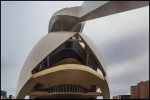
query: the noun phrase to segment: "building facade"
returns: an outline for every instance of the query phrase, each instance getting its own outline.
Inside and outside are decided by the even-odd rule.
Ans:
[[[2,91],[1,89],[1,97],[7,97],[7,92],[6,91]]]
[[[8,97],[7,96],[7,92],[2,90],[1,91],[1,99]]]
[[[131,98],[134,99],[149,99],[149,80],[147,81],[142,82],[144,81],[142,81],[136,85],[135,86],[131,86]]]
[[[131,97],[131,95],[116,95],[118,96],[113,96],[113,99],[130,99]]]

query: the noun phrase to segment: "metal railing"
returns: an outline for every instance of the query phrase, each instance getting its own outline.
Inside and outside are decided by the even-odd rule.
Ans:
[[[39,90],[41,91],[45,91],[49,93],[84,93],[92,91],[91,90],[84,87],[80,85],[72,84],[60,84],[58,85],[53,86]]]

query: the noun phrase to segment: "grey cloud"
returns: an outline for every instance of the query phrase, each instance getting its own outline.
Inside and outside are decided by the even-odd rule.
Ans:
[[[149,34],[147,33],[136,33],[138,34],[134,34],[129,36],[124,37],[120,37],[120,38],[114,41],[108,41],[108,43],[104,44],[103,47],[98,47],[103,49],[100,49],[103,51],[103,55],[108,66],[109,65],[119,63],[120,63],[125,60],[130,59],[137,56],[143,52],[143,51],[149,47],[149,41],[148,43],[149,38]]]
[[[27,56],[33,47],[38,41],[40,39],[48,32],[48,25],[50,18],[54,12],[61,9],[65,7],[74,6],[82,4],[82,2],[77,3],[77,2],[41,2],[18,1],[16,2],[2,2],[1,5],[2,10],[1,15],[2,13],[1,20],[2,18],[1,27],[2,31],[1,32],[1,46],[1,55],[2,53],[1,60],[1,70],[2,68],[1,75],[1,85],[2,89],[7,91],[10,95],[11,94],[15,95],[15,91],[17,84],[18,77],[23,64]],[[147,59],[146,57],[146,62],[141,61],[139,65],[133,65],[135,69],[135,67],[139,68],[139,70],[134,70],[133,68],[129,69],[132,71],[125,70],[126,68],[127,67],[122,67],[125,71],[123,73],[117,72],[117,68],[121,66],[124,61],[132,60],[137,57],[144,52],[144,50],[148,48],[148,40],[149,40],[147,32],[143,31],[141,31],[136,34],[130,36],[128,35],[125,37],[120,37],[120,39],[116,39],[116,41],[111,41],[111,40],[107,42],[103,45],[98,45],[100,44],[99,37],[104,33],[108,32],[106,31],[98,32],[99,33],[103,33],[101,34],[96,34],[93,40],[98,43],[97,44],[104,57],[105,62],[106,61],[109,78],[111,92],[111,96],[117,94],[122,93],[129,93],[128,86],[131,84],[136,83],[140,80],[143,79],[147,79],[149,71],[147,70],[149,65],[147,63]],[[97,24],[102,28],[103,27],[107,27],[103,29],[107,31],[109,27],[109,32],[110,34],[113,30],[112,26],[116,24],[112,21],[113,19],[111,20],[106,20]],[[92,33],[94,28],[98,30],[102,30],[96,25],[95,26],[87,27],[84,28],[91,29],[92,27]],[[114,76],[116,75],[111,71],[116,69],[116,73],[118,73],[118,76]],[[120,24],[115,26],[117,27],[124,27],[127,25],[119,26]],[[142,76],[138,75],[141,71],[143,74]],[[146,66],[142,69],[140,69],[142,65]],[[134,75],[138,76],[133,79]],[[120,66],[117,66],[118,63],[120,63]],[[124,74],[128,72],[128,75]],[[126,29],[129,27],[131,26],[127,26]],[[140,60],[145,59],[145,58],[140,58],[142,59]],[[110,23],[114,23],[112,24],[110,26]],[[92,36],[93,34],[89,35]],[[91,30],[86,30],[89,31]],[[97,36],[97,41],[96,39]],[[143,64],[146,63],[145,65]]]
[[[139,82],[142,81],[148,80],[149,78],[149,65],[148,54],[149,54],[148,50],[145,51],[141,53],[143,54],[141,54],[136,57],[134,57],[118,64],[110,65],[107,69],[109,78],[109,82],[110,88],[111,96],[123,94],[130,94],[130,86],[135,85]]]

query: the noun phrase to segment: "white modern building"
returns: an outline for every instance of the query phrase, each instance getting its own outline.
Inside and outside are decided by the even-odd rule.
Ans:
[[[22,68],[18,82],[16,94],[16,98],[23,98],[28,95],[32,99],[51,99],[51,98],[55,99],[59,98],[90,99],[98,97],[96,96],[101,96],[105,99],[110,99],[110,93],[109,89],[107,73],[103,59],[99,51],[96,47],[92,40],[84,34],[83,35],[82,31],[84,27],[85,21],[90,20],[97,18],[102,17],[121,12],[134,9],[141,7],[148,6],[150,2],[146,1],[91,1],[87,1],[82,4],[82,6],[67,8],[62,9],[55,13],[51,18],[49,24],[48,34],[41,39],[34,47],[31,51],[26,60]],[[96,92],[100,87],[101,92]],[[101,72],[96,71],[100,70]]]

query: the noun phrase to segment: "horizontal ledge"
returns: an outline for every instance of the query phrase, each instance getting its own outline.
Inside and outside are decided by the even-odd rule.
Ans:
[[[102,93],[94,92],[88,92],[84,95],[93,96],[102,96]]]
[[[84,42],[81,40],[74,39],[70,39],[66,41],[73,42]]]
[[[100,74],[94,70],[86,66],[77,64],[63,64],[65,65],[60,65],[50,68],[47,69],[34,74],[32,74],[32,78],[35,78],[40,77],[45,75],[50,74],[54,72],[64,71],[68,71],[66,70],[70,71],[72,70],[73,71],[81,71],[86,72],[90,74],[92,74],[98,77],[102,80],[105,80],[105,77]]]

